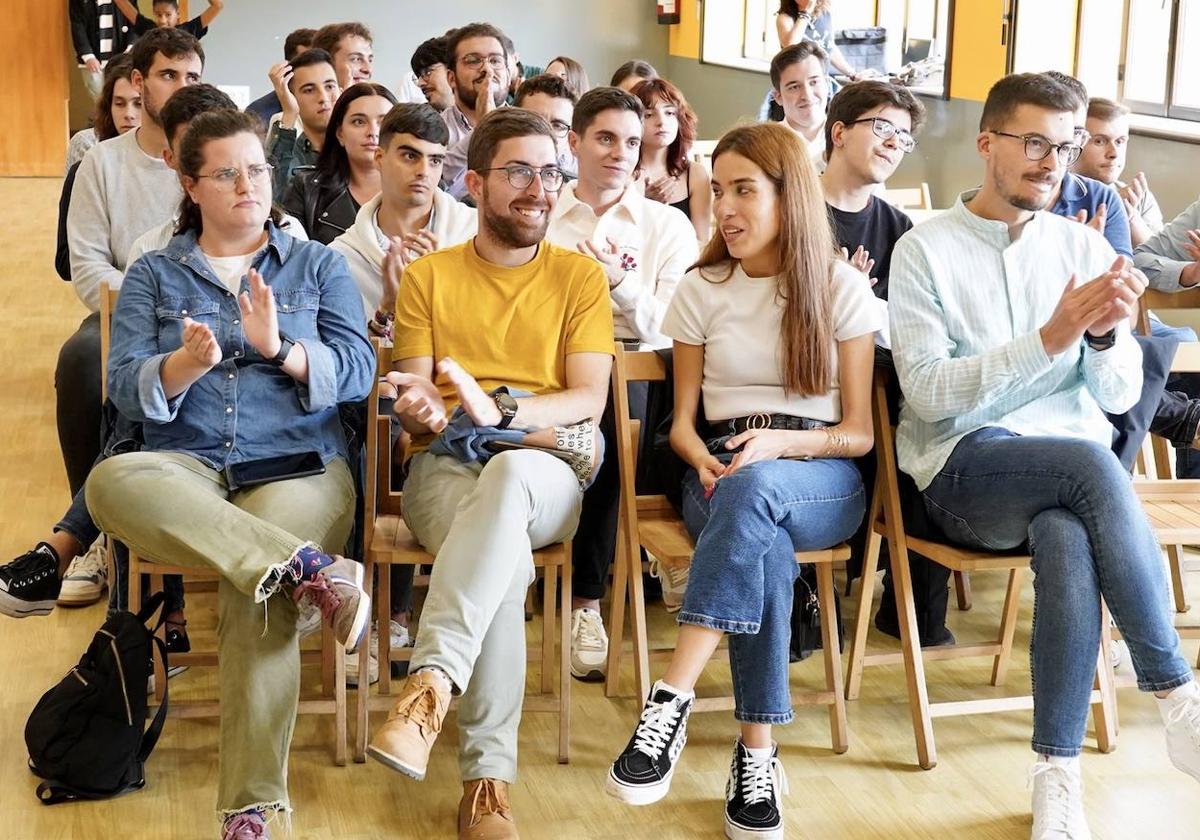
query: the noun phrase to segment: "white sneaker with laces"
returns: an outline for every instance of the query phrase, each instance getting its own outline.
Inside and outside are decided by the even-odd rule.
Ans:
[[[378,648],[378,636],[377,629],[373,624],[370,634],[368,643],[360,646],[359,650],[346,654],[346,681],[348,686],[357,688],[359,679],[359,656],[365,646],[369,653],[368,672],[370,685],[379,681],[379,664],[376,652]],[[320,619],[320,614],[318,610],[318,623]]]
[[[1031,840],[1090,840],[1091,836],[1083,810],[1082,782],[1078,760],[1062,763],[1051,763],[1040,759],[1031,769],[1033,825]]]
[[[299,611],[297,621],[297,631],[299,638],[303,639],[320,629],[322,621],[321,611],[310,598],[304,598],[297,605]]]
[[[1166,727],[1166,738],[1169,757],[1175,767],[1200,781],[1200,685],[1194,680],[1171,691],[1168,697],[1156,700]]]
[[[583,681],[602,681],[605,677],[609,643],[600,614],[595,610],[587,608],[581,608],[571,611],[571,636],[570,655],[572,676]]]
[[[101,536],[88,549],[85,553],[74,558],[70,564],[62,581],[62,587],[56,604],[70,606],[83,606],[95,603],[101,599],[108,586],[108,566],[105,537]]]
[[[389,620],[389,629],[390,647],[394,650],[409,647],[414,643],[407,627],[394,620]]]
[[[663,602],[668,612],[676,612],[682,607],[688,583],[690,566],[672,567],[665,565],[656,557],[649,555],[649,573],[651,577],[658,579],[661,583]]]

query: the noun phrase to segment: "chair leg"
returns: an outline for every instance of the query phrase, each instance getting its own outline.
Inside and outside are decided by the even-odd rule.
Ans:
[[[1001,621],[1000,632],[1001,651],[995,656],[991,681],[991,685],[996,686],[1004,682],[1011,659],[1011,653],[1020,603],[1020,597],[1024,568],[1013,568],[1010,572]]]
[[[649,696],[651,685],[649,666],[649,654],[645,599],[641,563],[640,545],[634,544],[627,552],[628,583],[630,595],[630,619],[635,665],[635,684],[639,706]]]
[[[860,579],[860,589],[845,683],[845,700],[856,700],[860,694],[866,651],[875,582],[882,542],[882,537],[872,529],[868,536],[862,572]]]
[[[614,562],[612,587],[610,593],[611,602],[608,625],[609,641],[609,649],[605,680],[605,697],[614,698],[619,691],[621,662],[623,655],[625,608],[628,595],[628,570],[624,540],[618,539]],[[618,527],[618,536],[622,533],[623,522]]]
[[[378,692],[386,696],[391,693],[392,684],[390,661],[390,633],[384,630],[389,627],[390,618],[391,564],[387,563],[375,564],[378,579],[376,585],[376,622],[378,630],[377,658],[379,670]],[[364,691],[360,683],[360,692]],[[369,694],[369,690],[362,693]]]
[[[1101,640],[1097,662],[1095,686],[1101,696],[1099,702],[1093,705],[1093,717],[1098,749],[1101,753],[1109,753],[1116,749],[1116,740],[1119,724],[1117,710],[1117,699],[1112,667],[1109,661],[1109,652],[1112,639],[1107,607],[1102,602],[1101,611]]]
[[[559,697],[559,742],[558,763],[563,764],[569,763],[569,742],[571,707],[570,644],[570,624],[569,620],[573,589],[572,570],[571,543],[564,544],[565,558],[560,586],[559,663],[560,690]],[[547,592],[547,598],[552,598],[552,593]]]
[[[359,658],[358,686],[356,690],[355,733],[353,748],[353,759],[355,763],[365,763],[366,747],[369,731],[369,704],[370,694],[369,671],[369,656],[366,656],[367,674],[363,672],[363,656]],[[372,561],[368,560],[364,562],[364,578],[369,589],[378,568]],[[375,592],[377,612],[378,614],[378,602],[382,600],[379,595],[383,588],[378,586]],[[383,660],[380,660],[380,678],[382,679]]]
[[[161,703],[165,694],[168,675],[159,656],[153,656],[153,672],[155,679],[154,695],[156,703]],[[163,575],[150,573],[150,587],[152,592],[159,592],[164,590],[164,580]],[[156,629],[155,634],[165,643],[165,623]],[[131,611],[137,612],[140,608],[140,602],[136,603],[130,600]]]
[[[826,688],[832,693],[833,698],[829,708],[832,748],[835,753],[842,754],[848,750],[848,736],[845,701],[843,690],[840,656],[840,640],[837,626],[835,592],[831,563],[817,564],[817,581],[818,595],[822,616],[821,626],[826,680]]]
[[[969,572],[961,572],[955,571],[953,575],[956,593],[958,608],[961,611],[969,611],[973,606],[971,585]]]
[[[1176,613],[1187,613],[1190,608],[1188,601],[1183,573],[1184,560],[1183,547],[1179,545],[1167,546],[1172,591]]]
[[[345,766],[347,762],[348,744],[348,719],[346,665],[346,652],[344,646],[332,640],[332,632],[323,627],[323,636],[329,636],[328,644],[332,651],[333,667],[333,678],[335,710],[334,717],[335,734],[334,749],[334,766]],[[369,659],[367,646],[360,651],[360,663]]]
[[[556,594],[558,571],[557,566],[545,566],[544,572],[542,639],[541,690],[543,694],[552,694],[554,687],[554,675],[555,647],[553,630],[555,626]],[[565,626],[569,621],[569,611],[562,619]]]
[[[902,648],[911,715],[917,749],[919,767],[928,770],[937,765],[936,745],[933,733],[922,654],[919,642],[914,597],[907,550],[898,550],[894,541],[889,541],[889,558],[894,580]]]

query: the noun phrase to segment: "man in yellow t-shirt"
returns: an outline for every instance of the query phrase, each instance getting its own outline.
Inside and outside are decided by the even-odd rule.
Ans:
[[[605,406],[612,360],[613,328],[606,277],[597,261],[542,241],[562,182],[552,131],[541,117],[519,109],[499,109],[480,121],[470,139],[466,184],[479,209],[478,235],[470,242],[422,257],[407,268],[398,293],[393,357],[397,371],[387,377],[400,391],[394,409],[414,442],[404,496],[405,522],[436,561],[406,684],[387,723],[372,738],[367,754],[400,772],[421,780],[452,694],[459,694],[460,766],[465,788],[459,814],[460,838],[517,837],[508,802],[507,785],[515,780],[517,737],[525,681],[524,600],[533,577],[532,550],[570,537],[578,524],[582,493],[572,468],[551,454],[529,450],[500,453],[483,465],[425,451],[459,404],[478,427],[542,430],[600,416]],[[519,399],[489,393],[503,384],[534,395]]]

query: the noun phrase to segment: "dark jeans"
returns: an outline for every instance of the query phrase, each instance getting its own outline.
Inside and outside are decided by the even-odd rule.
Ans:
[[[102,404],[101,389],[100,335],[99,312],[85,317],[78,329],[63,345],[59,354],[55,374],[57,431],[72,496],[80,492],[93,465],[101,452]]]
[[[604,438],[606,455],[594,482],[584,493],[579,524],[573,543],[572,555],[573,569],[573,593],[576,598],[597,599],[604,597],[608,571],[614,558],[620,500],[620,480],[616,436],[615,414],[610,396],[600,423],[601,432]],[[631,382],[628,389],[631,418],[642,420],[642,435],[646,434],[646,421],[648,386],[646,382]]]

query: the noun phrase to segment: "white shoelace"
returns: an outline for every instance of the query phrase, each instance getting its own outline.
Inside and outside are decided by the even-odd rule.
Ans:
[[[99,540],[91,545],[85,554],[76,557],[72,562],[67,572],[67,577],[103,577],[107,570],[107,566],[104,543]]]
[[[766,759],[758,759],[748,754],[743,759],[743,767],[741,783],[743,800],[749,805],[776,797],[776,790],[786,795],[788,791],[787,778],[781,761],[776,756]]]
[[[1038,777],[1044,778],[1042,789],[1042,806],[1039,810],[1044,826],[1051,832],[1065,839],[1071,837],[1072,818],[1071,807],[1072,800],[1071,791],[1072,775],[1065,767],[1044,762],[1038,762],[1031,767],[1029,781],[1031,786]]]
[[[587,650],[604,650],[607,646],[607,638],[600,615],[594,611],[585,609],[575,611],[573,617],[572,636],[576,641],[577,647]]]
[[[680,710],[674,701],[663,703],[655,703],[651,701],[643,711],[634,739],[634,748],[640,752],[657,761],[668,741],[680,717]]]
[[[653,578],[665,581],[672,590],[677,590],[687,585],[689,577],[690,566],[674,567],[665,565],[656,557],[651,556],[649,563],[649,573]]]
[[[1166,718],[1168,727],[1172,727],[1178,724],[1186,723],[1189,735],[1193,744],[1200,749],[1200,697],[1193,696],[1175,705],[1168,712]]]

